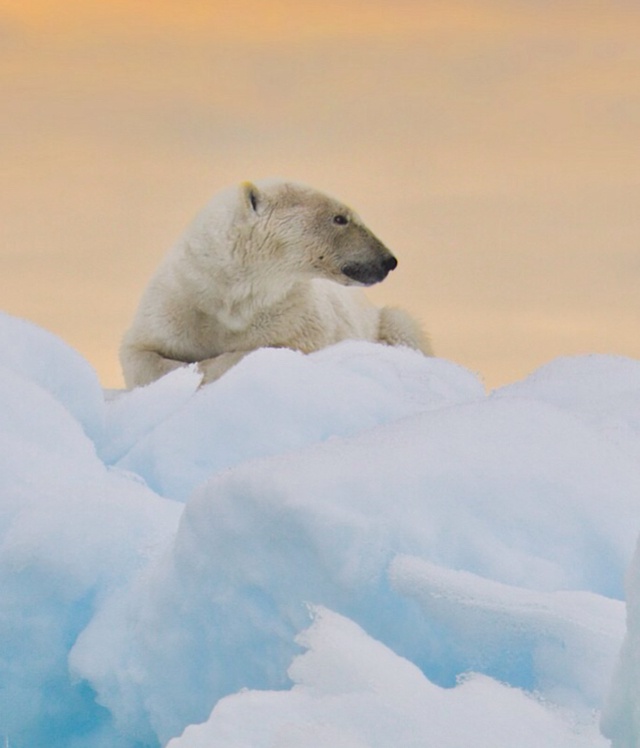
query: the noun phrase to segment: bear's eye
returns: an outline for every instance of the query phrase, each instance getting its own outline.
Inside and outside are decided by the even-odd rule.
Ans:
[[[333,223],[337,225],[346,225],[348,222],[348,217],[342,214],[338,214],[333,217]]]

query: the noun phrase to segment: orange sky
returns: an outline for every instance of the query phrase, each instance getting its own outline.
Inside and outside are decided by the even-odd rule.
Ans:
[[[101,35],[131,33],[141,36],[170,32],[172,36],[225,38],[261,44],[329,38],[412,36],[465,28],[477,34],[504,30],[518,20],[491,3],[416,2],[412,0],[400,0],[390,3],[367,0],[328,0],[324,2],[302,2],[294,0],[253,0],[247,4],[226,0],[218,0],[214,2],[162,0],[155,2],[133,2],[129,0],[112,0],[108,2],[72,1],[55,4],[45,0],[32,0],[27,4],[19,0],[3,0],[2,7],[6,15],[36,33],[54,30],[68,41],[90,31]]]
[[[400,258],[398,270],[371,294],[377,302],[403,304],[426,322],[437,352],[481,373],[489,386],[514,380],[557,355],[595,351],[638,356],[640,196],[640,7],[636,3],[521,0],[458,3],[421,1],[261,2],[23,2],[0,0],[0,82],[4,116],[0,120],[0,309],[34,320],[62,337],[92,361],[106,386],[120,385],[117,346],[149,274],[191,217],[213,192],[233,181],[277,175],[304,181],[350,202]]]

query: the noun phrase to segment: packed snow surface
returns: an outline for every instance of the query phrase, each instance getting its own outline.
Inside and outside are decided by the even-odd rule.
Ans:
[[[555,360],[526,379],[487,395],[477,376],[454,364],[403,349],[350,341],[308,356],[288,350],[257,350],[217,382],[200,388],[195,369],[178,370],[142,390],[104,393],[90,365],[61,341],[23,320],[0,316],[0,737],[9,748],[420,748],[595,748],[610,745],[599,724],[620,748],[640,745],[636,683],[640,682],[640,558],[630,574],[629,631],[625,629],[624,581],[640,526],[640,362],[618,357],[588,356]]]

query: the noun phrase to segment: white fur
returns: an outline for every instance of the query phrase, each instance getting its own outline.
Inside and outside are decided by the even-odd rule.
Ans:
[[[256,184],[245,183],[220,193],[199,214],[156,271],[144,293],[132,325],[122,341],[121,359],[127,387],[144,385],[181,366],[197,362],[205,383],[216,379],[249,352],[261,347],[288,347],[308,353],[345,339],[363,339],[413,347],[429,355],[432,349],[417,323],[401,310],[373,307],[355,285],[369,285],[382,279],[395,259],[347,206],[308,187],[286,182],[269,181]]]

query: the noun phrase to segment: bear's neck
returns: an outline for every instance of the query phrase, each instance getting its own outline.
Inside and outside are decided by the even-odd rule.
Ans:
[[[286,309],[291,305],[291,299],[301,293],[301,289],[308,281],[292,279],[272,271],[268,274],[255,272],[243,267],[234,273],[226,272],[217,273],[213,283],[202,291],[200,309],[212,317],[230,331],[237,331],[249,329],[266,313],[277,315],[279,311]],[[215,289],[212,294],[209,289]]]

